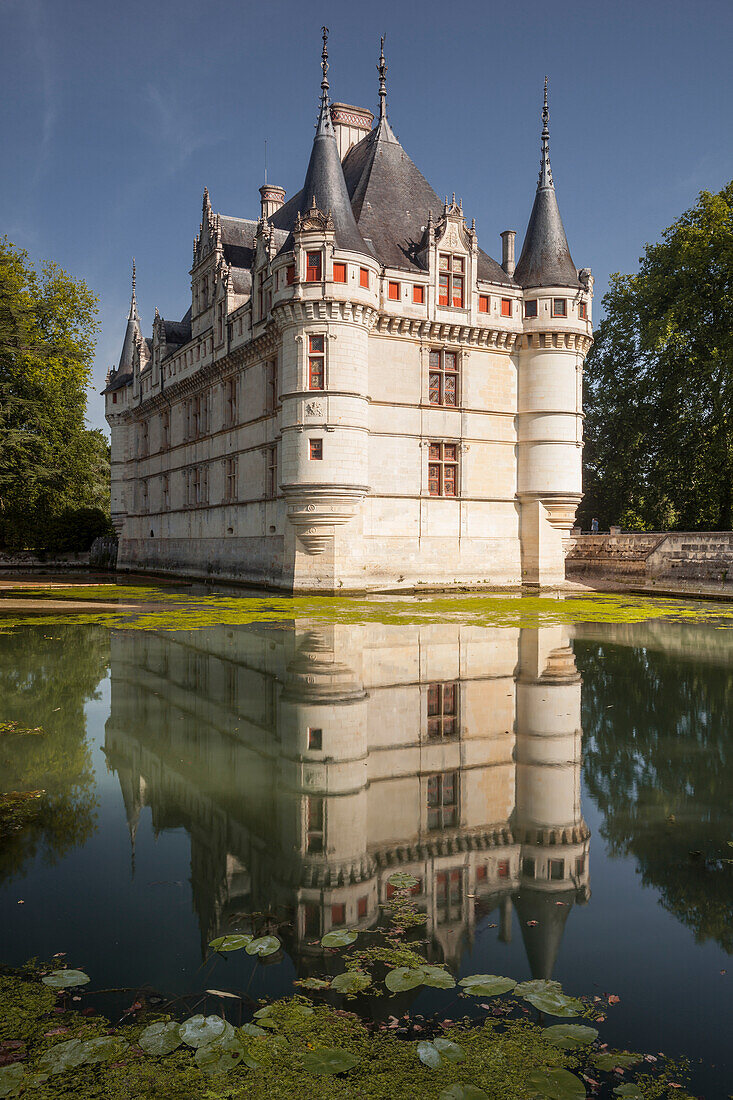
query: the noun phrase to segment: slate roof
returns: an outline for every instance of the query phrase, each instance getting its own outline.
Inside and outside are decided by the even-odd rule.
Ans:
[[[190,307],[185,316],[180,322],[176,322],[163,319],[162,321],[166,343],[180,346],[188,342],[191,338],[191,310]]]
[[[252,287],[251,269],[255,256],[255,240],[258,222],[253,220],[220,215],[219,217],[224,257],[230,266],[233,287],[236,294],[250,295]],[[285,241],[288,235],[286,230],[274,229],[275,241],[279,248]]]

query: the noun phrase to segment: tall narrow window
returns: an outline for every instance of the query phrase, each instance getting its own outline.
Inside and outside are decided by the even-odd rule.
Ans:
[[[225,416],[226,426],[231,427],[237,423],[238,415],[237,405],[238,389],[238,378],[236,375],[226,380],[225,387]]]
[[[161,412],[161,450],[167,450],[170,444],[170,414],[168,410]]]
[[[490,310],[490,297],[487,295],[479,295],[479,313],[489,314]]]
[[[431,404],[457,406],[458,376],[458,362],[456,353],[439,349],[432,349],[429,354],[429,400]]]
[[[336,283],[347,283],[347,264],[339,262],[334,262],[333,267],[333,281]]]
[[[195,439],[198,438],[200,431],[200,412],[199,399],[195,397],[192,401],[192,412],[191,433],[191,437]]]
[[[565,317],[567,314],[567,303],[566,299],[560,298],[553,298],[553,306],[552,313],[553,317]]]
[[[580,319],[587,320],[587,302],[581,301],[578,306],[578,313]]]
[[[458,683],[429,683],[428,688],[428,710],[427,731],[429,739],[441,739],[454,737],[458,731],[457,719],[458,701]]]
[[[237,457],[230,457],[225,460],[225,501],[231,502],[236,500],[237,492]]]
[[[465,261],[464,257],[440,253],[439,258],[439,305],[444,307],[463,308],[465,296]]]
[[[438,442],[430,442],[429,448],[428,487],[429,495],[436,496],[455,497],[457,493],[457,483],[458,479],[457,470],[457,445]]]
[[[462,920],[462,872],[459,868],[451,871],[437,872],[435,887],[436,918],[439,925],[456,922]]]
[[[278,377],[277,360],[274,359],[267,362],[266,367],[266,413],[273,414],[276,408],[278,393]]]
[[[513,315],[512,300],[511,298],[502,298],[501,303],[501,316],[506,317],[510,317]]]
[[[429,776],[428,781],[428,796],[427,800],[428,816],[428,828],[432,830],[455,826],[458,822],[458,776],[456,771]]]
[[[399,282],[390,281],[388,284],[388,299],[392,301],[400,301],[400,286]]]
[[[306,282],[321,282],[322,259],[320,251],[307,252]]]
[[[268,460],[267,477],[267,495],[270,499],[274,499],[277,495],[278,482],[277,467],[277,446],[272,446],[268,448],[267,456]]]
[[[425,287],[421,285],[413,285],[413,304],[424,304],[425,300]]]
[[[148,455],[149,434],[148,433],[148,422],[146,420],[141,422],[140,427],[140,456],[144,457]]]
[[[345,903],[340,903],[331,905],[331,922],[332,926],[343,926],[346,922],[346,918]]]
[[[289,264],[286,269],[286,281],[287,285],[292,285],[295,280],[295,264]]]
[[[218,308],[218,342],[222,343],[224,339],[224,307],[223,303],[219,303]]]
[[[162,490],[161,494],[162,498],[162,504],[163,510],[169,510],[170,506],[170,500],[169,475],[163,475],[161,479],[162,485]]]
[[[310,460],[323,460],[323,443],[322,439],[310,439]]]
[[[370,284],[369,275],[369,268],[360,267],[360,287],[368,289]]]
[[[309,388],[312,390],[323,390],[325,387],[325,337],[322,335],[311,335],[309,338]]]
[[[148,481],[143,479],[140,483],[140,490],[141,512],[146,513],[148,512]]]
[[[306,796],[306,813],[307,817],[306,826],[307,831],[306,844],[308,853],[321,853],[324,849],[325,815],[324,798],[316,796]]]

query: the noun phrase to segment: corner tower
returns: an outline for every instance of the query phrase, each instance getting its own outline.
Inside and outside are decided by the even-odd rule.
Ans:
[[[589,269],[577,270],[572,259],[559,209],[550,165],[547,84],[545,77],[540,170],[536,194],[521,253],[514,275],[524,292],[524,320],[519,359],[518,392],[518,454],[517,491],[521,512],[522,582],[540,587],[564,582],[564,560],[577,507],[582,497],[582,366],[592,340],[591,314],[592,278]]]

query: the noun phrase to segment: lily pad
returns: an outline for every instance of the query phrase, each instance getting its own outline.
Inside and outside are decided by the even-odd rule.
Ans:
[[[254,1012],[254,1017],[258,1020],[260,1025],[267,1028],[275,1029],[279,1026],[276,1021],[272,1016],[272,1005],[268,1005]]]
[[[260,1037],[268,1034],[266,1030],[263,1028],[250,1022],[243,1024],[240,1030],[246,1035],[254,1037]]]
[[[528,1082],[530,1086],[542,1100],[586,1100],[586,1088],[580,1079],[565,1069],[559,1068],[554,1068],[547,1070],[535,1070],[530,1073]]]
[[[614,1094],[627,1100],[643,1100],[643,1094],[635,1083],[626,1083],[619,1086],[614,1089]]]
[[[422,1063],[432,1069],[438,1069],[442,1064],[441,1054],[432,1041],[425,1040],[418,1043],[416,1048],[418,1057]]]
[[[640,1058],[632,1054],[617,1052],[604,1052],[596,1055],[593,1060],[596,1067],[600,1070],[609,1072],[618,1067],[625,1069],[629,1068],[640,1061]]]
[[[422,967],[395,967],[388,972],[385,978],[385,983],[388,989],[393,992],[400,992],[415,988],[423,983],[424,974]]]
[[[434,1045],[440,1053],[442,1058],[453,1063],[458,1063],[464,1060],[465,1055],[461,1047],[456,1043],[441,1036],[433,1040]]]
[[[488,1095],[484,1090],[476,1086],[470,1084],[464,1085],[455,1083],[442,1091],[439,1096],[439,1100],[489,1100]]]
[[[562,992],[562,987],[560,983],[554,980],[538,979],[540,980],[531,980],[515,985],[514,994],[523,998],[530,994],[541,993],[551,991]]]
[[[371,985],[371,979],[370,975],[364,972],[356,970],[351,970],[338,975],[331,981],[331,988],[337,992],[349,994],[357,993],[366,989]]]
[[[473,996],[490,996],[499,995],[513,990],[516,985],[515,980],[497,975],[478,974],[462,978],[458,984],[463,987],[466,993]]]
[[[271,955],[280,950],[281,945],[279,939],[273,936],[266,936],[255,939],[251,939],[246,945],[245,949],[248,954],[263,957]]]
[[[397,889],[410,889],[418,884],[418,879],[406,872],[397,872],[389,877],[387,882]]]
[[[315,990],[324,990],[330,988],[332,982],[321,979],[310,977],[305,979],[300,980],[296,984],[304,988]]]
[[[8,1098],[20,1096],[20,1090],[24,1086],[26,1074],[25,1069],[22,1065],[16,1063],[5,1067],[0,1068],[0,1098]]]
[[[540,1011],[556,1016],[565,1017],[574,1017],[580,1015],[584,1009],[581,1002],[562,993],[551,990],[543,993],[533,993],[527,994],[523,997]]]
[[[196,1048],[234,1034],[234,1028],[222,1017],[213,1015],[205,1017],[200,1013],[189,1018],[180,1025],[180,1038],[189,1046]]]
[[[176,1021],[160,1021],[147,1027],[140,1036],[138,1043],[145,1053],[151,1056],[164,1056],[170,1053],[181,1045],[180,1026]]]
[[[80,986],[88,983],[90,980],[89,976],[80,970],[70,969],[61,969],[50,972],[41,979],[43,983],[54,988],[63,988]]]
[[[94,1064],[107,1061],[120,1055],[129,1047],[129,1043],[118,1036],[102,1036],[84,1041],[82,1045],[84,1055],[82,1064]]]
[[[346,1072],[358,1064],[361,1060],[358,1056],[342,1048],[335,1048],[323,1047],[304,1053],[302,1061],[305,1072],[318,1075],[333,1075]]]
[[[253,940],[253,936],[248,934],[233,934],[221,936],[209,942],[209,946],[219,952],[225,952],[237,950],[244,948]]]
[[[551,1045],[564,1049],[574,1049],[591,1044],[599,1036],[597,1029],[583,1025],[575,1024],[558,1024],[544,1029],[542,1033],[544,1037]]]
[[[423,984],[431,987],[440,988],[454,988],[456,983],[452,975],[447,971],[440,967],[427,965],[420,968],[423,974]]]
[[[356,941],[358,933],[355,931],[343,929],[345,930],[334,930],[327,933],[321,938],[321,945],[325,947],[342,947],[350,945]]]
[[[44,1052],[39,1059],[36,1068],[42,1072],[46,1072],[50,1074],[57,1074],[83,1064],[85,1060],[85,1044],[78,1039],[72,1039],[55,1045]]]
[[[195,1055],[195,1062],[204,1073],[211,1074],[227,1072],[244,1062],[245,1052],[241,1043],[233,1036],[226,1036],[218,1040],[199,1046]]]

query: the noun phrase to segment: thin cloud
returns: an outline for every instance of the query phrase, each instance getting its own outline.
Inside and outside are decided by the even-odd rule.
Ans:
[[[57,118],[58,87],[54,69],[53,51],[48,26],[48,12],[42,0],[23,0],[17,5],[28,21],[28,40],[33,43],[37,63],[38,77],[38,84],[41,94],[40,137],[36,167],[33,177],[33,185],[37,184],[47,167],[50,157]]]

